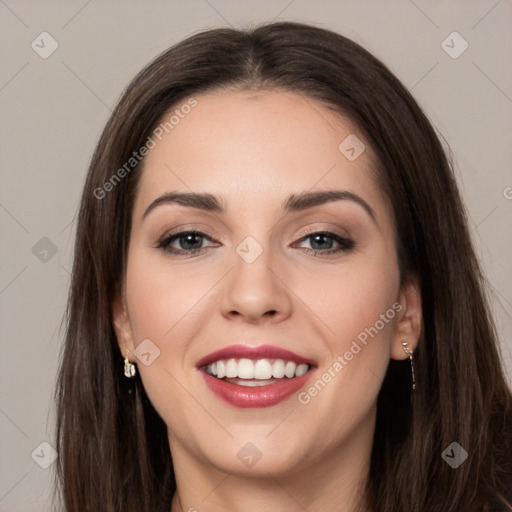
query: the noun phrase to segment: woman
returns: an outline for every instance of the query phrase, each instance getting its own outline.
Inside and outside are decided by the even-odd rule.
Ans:
[[[500,365],[498,344],[454,176],[433,128],[407,90],[385,66],[357,44],[333,32],[297,23],[275,23],[244,31],[221,29],[196,34],[160,55],[131,82],[107,124],[91,162],[80,206],[64,350],[58,388],[58,475],[67,511],[112,511],[275,510],[406,512],[512,510],[511,394]]]

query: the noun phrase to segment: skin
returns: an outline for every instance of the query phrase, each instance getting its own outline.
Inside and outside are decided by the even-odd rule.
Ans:
[[[352,163],[337,148],[350,133],[365,141],[349,120],[296,93],[277,91],[225,91],[196,95],[198,103],[147,155],[135,202],[125,278],[112,305],[114,322],[121,352],[136,364],[149,398],[167,426],[178,486],[171,512],[192,510],[225,511],[354,511],[367,475],[376,415],[376,401],[390,358],[406,359],[402,340],[414,351],[421,332],[421,306],[418,286],[412,278],[401,289],[392,208],[372,175],[372,155],[370,146]],[[272,344],[318,362],[311,384],[342,356],[361,332],[371,326],[397,301],[403,307],[306,406],[293,395],[276,406],[243,410],[222,402],[208,389],[195,365],[206,354],[233,344]],[[291,193],[345,189],[363,198],[375,213],[375,222],[360,204],[347,200],[329,202],[310,209],[283,215],[280,205]],[[143,213],[153,200],[169,191],[206,192],[222,197],[228,211],[218,214],[175,204],[159,205],[142,220]],[[177,256],[155,247],[165,234],[193,229],[206,233],[206,237],[191,241],[205,250],[191,257]],[[331,230],[355,242],[353,250],[323,255],[328,249],[341,247],[334,239],[316,240],[304,236],[312,231]],[[241,258],[235,249],[248,235],[254,238],[264,251],[252,264]],[[160,354],[148,367],[139,362],[133,351],[146,338],[159,348]],[[255,465],[247,468],[236,455],[250,441],[262,455]],[[190,248],[177,238],[171,246],[182,250]]]

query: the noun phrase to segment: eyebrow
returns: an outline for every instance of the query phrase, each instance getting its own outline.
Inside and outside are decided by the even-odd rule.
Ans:
[[[315,207],[329,202],[342,200],[354,202],[362,207],[376,224],[376,217],[374,212],[370,205],[361,197],[349,191],[343,190],[330,190],[328,191],[306,192],[291,195],[282,203],[282,209],[284,213],[296,212]],[[189,207],[222,214],[226,212],[226,207],[223,201],[216,196],[209,193],[189,193],[173,191],[164,194],[155,199],[146,209],[142,216],[142,220],[153,210],[159,206],[165,204],[177,204],[182,206]]]

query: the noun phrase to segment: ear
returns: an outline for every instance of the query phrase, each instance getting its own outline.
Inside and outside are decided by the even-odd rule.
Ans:
[[[407,342],[409,351],[412,352],[417,348],[422,329],[422,307],[420,286],[417,278],[411,277],[405,281],[400,291],[399,302],[401,309],[396,314],[391,352],[392,359],[401,360],[405,359],[409,356],[404,349],[402,342]]]
[[[133,353],[134,351],[133,335],[131,326],[126,307],[124,291],[121,286],[117,286],[115,294],[111,306],[112,314],[112,318],[120,350],[124,359],[128,354],[128,358],[132,363],[134,359]]]

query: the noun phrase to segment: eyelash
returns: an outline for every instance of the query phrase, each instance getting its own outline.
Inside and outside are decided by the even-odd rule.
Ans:
[[[201,237],[211,241],[213,240],[204,233],[196,230],[186,230],[162,237],[157,244],[156,248],[177,256],[192,257],[204,253],[207,247],[196,249],[183,250],[170,247],[170,244],[177,239],[190,235]],[[323,255],[327,255],[351,251],[355,245],[353,241],[334,232],[326,230],[312,231],[305,234],[298,242],[302,242],[316,235],[323,235],[337,242],[341,247],[337,249],[319,250],[304,248],[308,253],[314,253],[315,257],[319,253]]]

